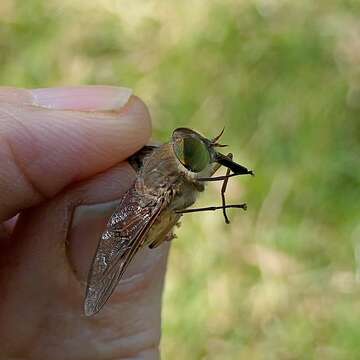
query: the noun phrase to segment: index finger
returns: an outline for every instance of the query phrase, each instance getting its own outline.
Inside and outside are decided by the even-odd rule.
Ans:
[[[151,126],[148,110],[142,101],[129,93],[124,96],[122,88],[106,87],[84,87],[80,88],[61,88],[62,100],[44,99],[53,106],[46,107],[33,105],[36,99],[30,91],[22,89],[0,89],[0,223],[22,210],[54,196],[70,183],[81,180],[104,170],[125,159],[144,145],[150,136]],[[83,111],[88,109],[89,98],[93,98],[95,104],[91,111]],[[121,100],[110,106],[109,99],[113,96],[115,100],[117,95]],[[56,89],[49,89],[49,94],[52,90],[56,95]],[[76,95],[80,97],[76,103]]]

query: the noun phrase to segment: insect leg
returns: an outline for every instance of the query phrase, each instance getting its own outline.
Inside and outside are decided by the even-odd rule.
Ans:
[[[221,190],[221,194],[223,209],[223,214],[225,221],[226,224],[229,224],[230,222],[227,215],[226,210],[226,203],[225,194],[227,186],[230,173],[230,168],[227,168],[226,177],[223,181],[223,184]],[[232,152],[227,155],[232,161],[233,156]]]
[[[197,208],[193,208],[181,210],[174,211],[179,214],[180,214],[196,212],[207,211],[212,211],[219,210],[224,208],[224,206],[209,206],[211,207]],[[247,210],[247,204],[245,203],[241,204],[229,205],[225,205],[225,208],[240,208],[244,210]]]

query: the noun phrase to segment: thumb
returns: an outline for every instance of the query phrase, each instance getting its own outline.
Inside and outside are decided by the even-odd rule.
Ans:
[[[150,121],[148,112],[142,101],[131,95],[131,90],[124,88],[97,86],[87,87],[60,88],[29,90],[0,87],[0,223],[22,210],[52,197],[72,182],[81,180],[104,170],[125,159],[144,145],[150,134]]]
[[[133,182],[135,174],[131,166],[123,162],[106,171],[67,189],[50,201],[45,202],[21,213],[13,234],[12,245],[4,252],[0,252],[0,282],[2,286],[2,296],[0,296],[0,346],[6,359],[15,353],[19,358],[60,360],[67,359],[159,359],[158,346],[160,338],[161,308],[161,299],[169,244],[164,244],[155,249],[144,248],[129,266],[124,277],[102,311],[93,317],[86,317],[83,313],[83,304],[85,292],[84,280],[89,269],[97,244],[104,229],[106,221],[121,197]]]
[[[144,249],[127,273],[128,277],[119,288],[110,305],[97,318],[85,318],[81,313],[83,290],[73,271],[74,267],[79,278],[83,279],[88,270],[95,246],[106,218],[113,208],[113,200],[119,198],[132,182],[135,174],[128,164],[120,162],[144,145],[150,135],[150,120],[146,106],[127,89],[110,87],[70,88],[31,90],[0,88],[0,223],[21,211],[9,246],[0,253],[0,280],[3,290],[0,299],[0,348],[7,354],[25,354],[28,358],[76,359],[128,357],[135,355],[156,358],[160,332],[160,307],[168,244],[151,251]],[[70,187],[65,186],[86,178],[90,178]]]

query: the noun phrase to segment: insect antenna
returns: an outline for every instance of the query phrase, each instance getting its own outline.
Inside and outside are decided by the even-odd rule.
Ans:
[[[221,130],[220,134],[216,136],[216,137],[211,140],[210,141],[210,146],[213,147],[227,147],[228,145],[218,143],[218,141],[223,134],[225,129],[225,128],[224,126],[222,130]]]
[[[227,144],[213,143],[210,145],[213,147],[227,147],[228,145]]]
[[[213,144],[216,144],[219,139],[220,139],[223,134],[225,130],[225,126],[224,126],[220,133],[214,138],[211,140],[212,145]]]

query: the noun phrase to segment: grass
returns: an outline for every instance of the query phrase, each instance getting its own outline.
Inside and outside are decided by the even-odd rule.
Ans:
[[[0,84],[27,87],[85,84],[109,84],[129,86],[148,103],[154,122],[154,137],[166,142],[173,128],[186,125],[213,137],[225,124],[226,130],[223,138],[240,163],[255,169],[257,176],[253,178],[231,179],[228,197],[231,202],[247,201],[249,212],[230,211],[231,226],[223,224],[221,214],[197,214],[187,215],[173,245],[164,300],[162,352],[165,359],[357,359],[360,355],[360,292],[359,287],[360,221],[360,155],[360,3],[354,0],[310,1],[294,2],[287,0],[257,1],[213,0],[204,2],[118,1],[20,1],[2,0],[0,7]],[[198,206],[219,203],[219,188],[212,183]]]

